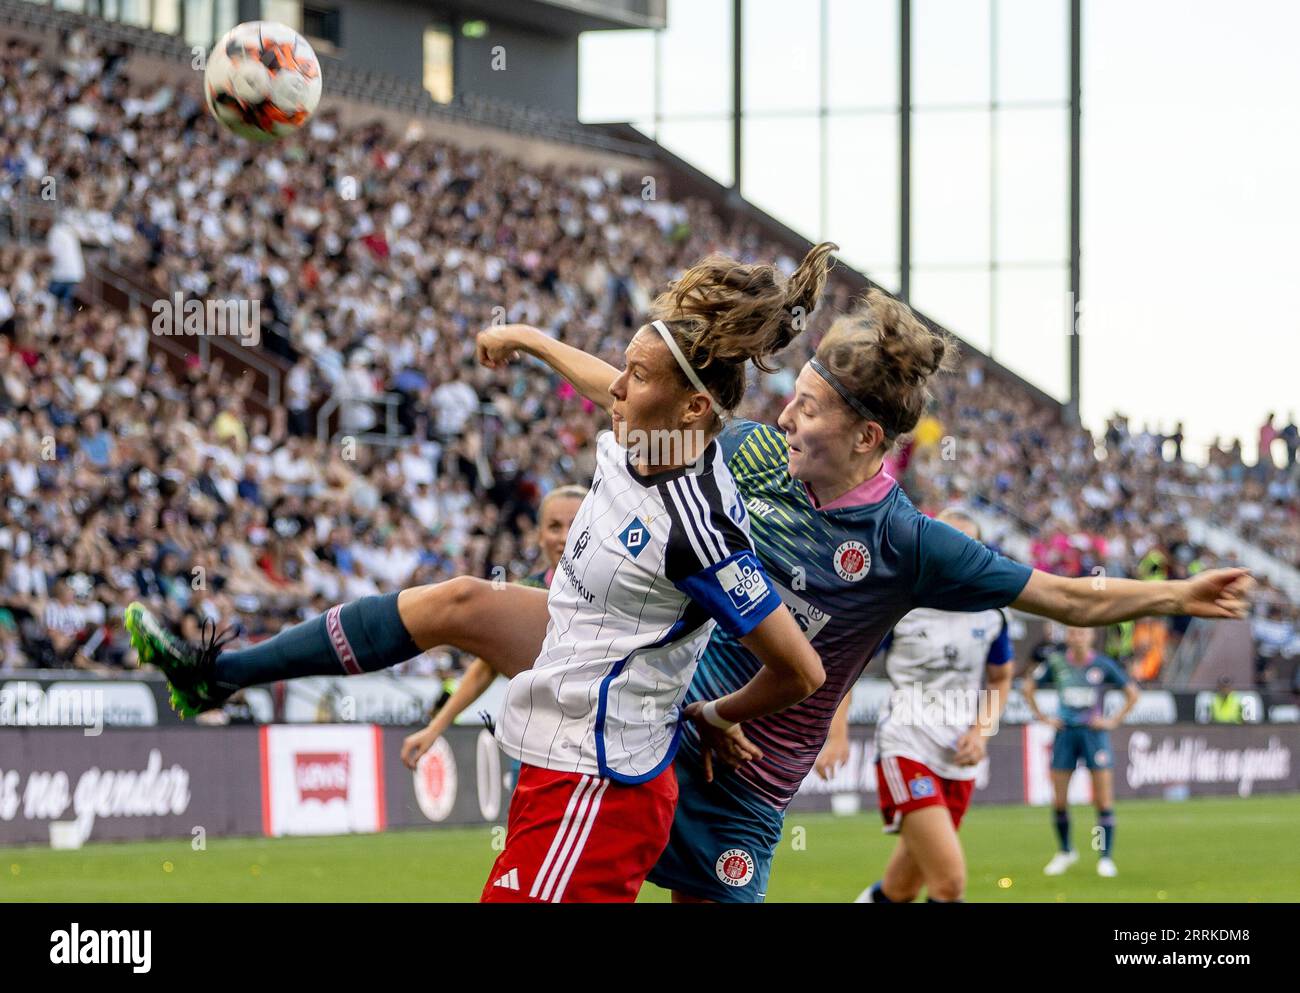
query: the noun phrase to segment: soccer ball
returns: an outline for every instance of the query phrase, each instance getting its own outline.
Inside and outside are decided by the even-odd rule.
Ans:
[[[319,62],[307,41],[289,27],[274,22],[254,21],[238,25],[221,38],[210,53],[205,69],[204,84],[207,107],[220,124],[236,134],[258,141],[269,141],[292,133],[308,120],[318,105],[322,84]]]

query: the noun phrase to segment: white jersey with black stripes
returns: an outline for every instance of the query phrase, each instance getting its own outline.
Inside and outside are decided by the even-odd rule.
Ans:
[[[548,630],[534,667],[512,679],[496,735],[506,753],[526,763],[554,770],[599,775],[634,784],[655,777],[671,762],[678,740],[679,706],[716,622],[740,638],[780,605],[779,596],[764,574],[750,543],[747,516],[715,440],[692,467],[647,474],[637,473],[610,431],[597,439],[597,468],[589,493],[580,508],[550,586]]]

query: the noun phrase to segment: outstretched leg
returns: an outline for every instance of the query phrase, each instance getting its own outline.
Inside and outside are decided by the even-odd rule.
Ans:
[[[547,624],[546,591],[511,584],[499,585],[468,577],[460,577],[440,583],[338,605],[313,619],[294,626],[245,650],[221,651],[222,640],[209,633],[201,644],[189,644],[169,633],[142,604],[132,603],[126,613],[126,625],[142,662],[158,665],[171,682],[173,706],[184,716],[217,706],[236,690],[247,686],[310,675],[352,675],[391,667],[438,645],[450,645],[491,660],[500,670],[510,675],[530,666],[541,647]]]
[[[484,659],[500,674],[511,677],[531,667],[541,649],[548,623],[547,590],[513,584],[494,584],[484,580],[461,577],[446,582],[407,589],[398,594],[397,605],[401,622],[421,652],[442,645],[450,645]]]

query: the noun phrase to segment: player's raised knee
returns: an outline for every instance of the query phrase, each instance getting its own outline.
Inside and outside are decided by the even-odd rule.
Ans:
[[[485,580],[461,576],[438,583],[410,588],[401,592],[398,599],[398,607],[402,622],[420,647],[427,648],[437,644],[455,643],[457,636],[473,624],[475,609],[492,590],[491,584]]]
[[[459,576],[442,582],[415,587],[403,591],[399,596],[399,607],[405,615],[408,609],[424,611],[437,610],[456,610],[472,607],[475,598],[481,594],[479,587],[491,587],[485,581],[466,576]]]
[[[492,584],[485,580],[468,576],[459,576],[436,584],[440,604],[455,610],[472,610],[476,604],[481,603],[481,598],[492,592]]]

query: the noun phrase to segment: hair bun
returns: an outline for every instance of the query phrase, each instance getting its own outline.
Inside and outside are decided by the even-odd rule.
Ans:
[[[852,312],[837,319],[817,347],[817,358],[882,419],[881,425],[900,435],[914,429],[928,398],[928,381],[937,373],[951,366],[956,346],[944,335],[916,316],[908,306],[874,287]]]
[[[701,370],[714,362],[742,363],[751,359],[762,371],[775,371],[765,358],[786,347],[799,333],[806,329],[826,284],[834,243],[823,243],[813,248],[786,281],[772,264],[745,264],[720,255],[711,255],[687,270],[652,305],[650,317],[672,323],[688,360]]]

